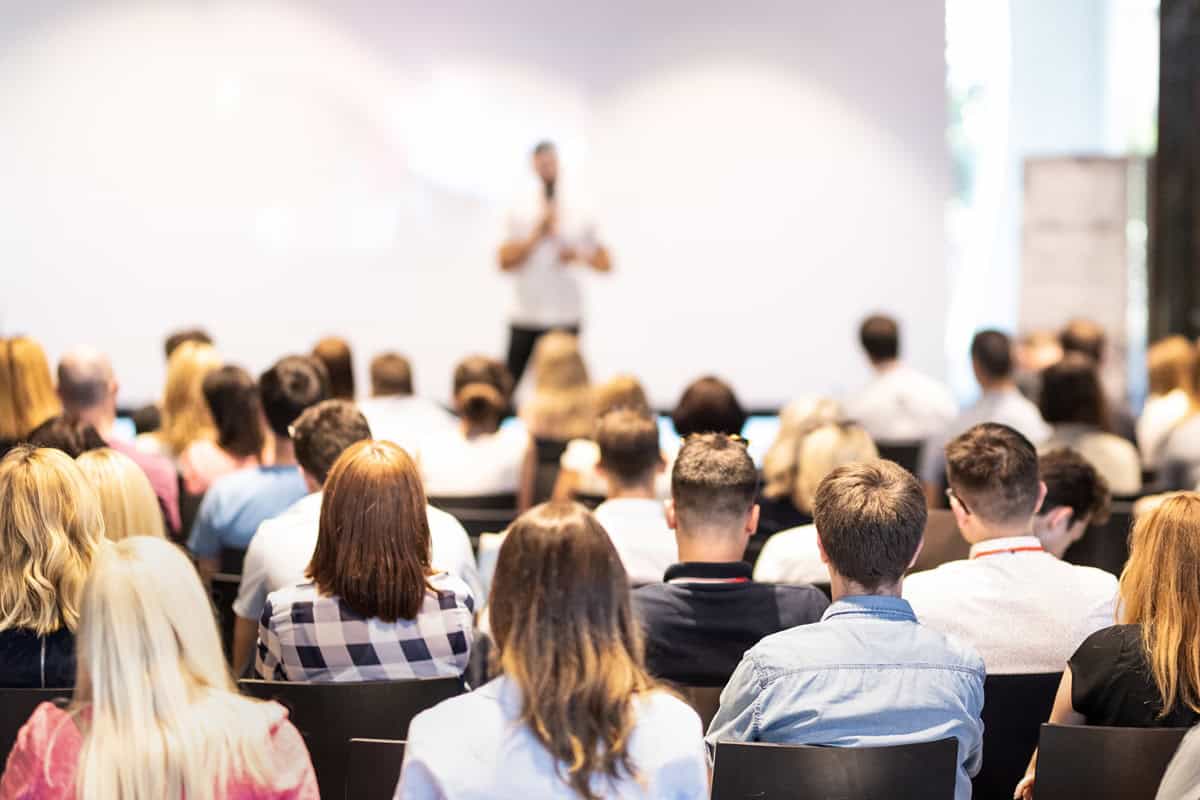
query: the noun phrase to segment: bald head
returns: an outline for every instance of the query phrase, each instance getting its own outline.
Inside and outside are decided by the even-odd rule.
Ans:
[[[83,347],[67,352],[58,363],[58,389],[65,412],[76,415],[101,409],[106,409],[115,402],[115,391],[116,387],[110,360],[106,355],[92,348]]]

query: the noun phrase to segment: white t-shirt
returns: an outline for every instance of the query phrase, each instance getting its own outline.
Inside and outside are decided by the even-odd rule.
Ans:
[[[584,256],[596,246],[594,230],[579,207],[563,199],[560,185],[557,190],[557,231],[539,241],[520,265],[510,273],[514,281],[515,295],[510,317],[512,324],[534,328],[576,325],[582,318],[582,298],[577,273],[578,263],[562,263],[559,252],[566,246],[574,247]],[[508,240],[528,239],[542,219],[545,209],[544,190],[539,182],[533,195],[521,200],[508,216],[507,235]]]
[[[766,583],[797,584],[830,583],[829,568],[821,561],[815,525],[810,524],[778,532],[767,539],[755,564],[753,576],[755,581]]]
[[[1178,389],[1163,395],[1150,396],[1146,401],[1141,416],[1136,423],[1136,436],[1139,450],[1142,456],[1144,467],[1153,468],[1159,465],[1163,448],[1170,434],[1189,413],[1191,408],[1191,401],[1186,391]]]
[[[574,439],[569,441],[560,459],[561,469],[573,471],[577,477],[576,491],[584,494],[606,496],[608,492],[608,484],[598,470],[601,455],[599,446],[593,441],[588,439]],[[671,484],[670,476],[677,453],[677,449],[669,453],[664,453],[665,469],[656,477],[655,486],[656,495],[663,500],[670,498]]]
[[[262,523],[253,537],[246,552],[238,595],[233,608],[238,617],[258,621],[269,593],[307,581],[304,575],[315,551],[318,536],[322,493],[316,492],[308,495],[295,503],[284,513]],[[453,516],[430,506],[427,511],[432,547],[431,561],[434,570],[447,572],[463,581],[476,599],[476,608],[483,604],[484,597],[468,535],[463,527]]]
[[[469,438],[459,430],[444,431],[425,438],[420,442],[420,467],[427,495],[433,497],[459,497],[516,493],[519,487],[522,466],[530,445],[529,437],[522,431],[510,428]]]
[[[988,540],[972,546],[970,559],[951,562],[904,578],[903,596],[912,606],[920,622],[976,649],[983,658],[989,674],[1020,674],[1060,672],[1085,638],[1097,630],[1115,624],[1116,577],[1102,570],[1067,563],[1044,551],[1037,537],[1026,536]]]
[[[609,535],[622,561],[631,584],[660,583],[667,568],[678,561],[678,548],[674,533],[667,525],[663,502],[655,499],[635,498],[618,498],[606,500],[595,509],[594,514]]]
[[[897,363],[876,372],[871,381],[845,403],[847,415],[859,422],[876,441],[890,443],[921,441],[942,430],[954,419],[958,409],[953,397],[944,385],[902,363]]]
[[[420,459],[420,447],[423,440],[438,433],[448,433],[457,430],[458,420],[453,414],[436,403],[423,397],[395,395],[369,398],[358,402],[358,407],[366,418],[374,439],[391,441],[403,448],[415,459]]]
[[[943,481],[945,469],[945,446],[953,439],[978,424],[989,423],[999,423],[1014,428],[1036,446],[1048,439],[1051,434],[1050,426],[1045,423],[1037,406],[1023,396],[1016,386],[987,391],[982,394],[974,405],[960,413],[950,424],[931,436],[922,447],[918,475],[925,482],[936,485]]]

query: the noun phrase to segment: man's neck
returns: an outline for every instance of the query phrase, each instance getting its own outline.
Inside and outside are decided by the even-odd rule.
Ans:
[[[863,596],[876,596],[900,598],[902,594],[902,579],[897,581],[893,584],[880,585],[872,589],[868,589],[860,584],[842,576],[831,569],[830,574],[831,580],[830,587],[832,600],[836,601],[846,597]]]
[[[873,362],[872,366],[876,374],[881,375],[888,373],[899,366],[899,358]]]
[[[1010,378],[1004,379],[989,379],[980,382],[981,391],[985,394],[992,394],[1004,392],[1017,389],[1015,381]]]
[[[115,413],[111,410],[100,406],[86,409],[72,411],[71,414],[79,420],[94,427],[101,437],[107,439],[111,437],[115,421]]]
[[[608,499],[657,499],[656,488],[653,482],[634,485],[620,485],[610,480],[609,485]]]
[[[975,526],[965,537],[972,544],[1000,539],[1029,536],[1033,535],[1032,530],[1032,520],[1022,525],[1011,525],[1007,526],[991,525],[986,526],[980,525]]]
[[[273,464],[277,466],[297,465],[294,450],[294,446],[292,440],[287,437],[282,437],[273,434],[274,442],[274,460]]]
[[[721,532],[707,531],[702,534],[694,535],[682,530],[676,530],[676,537],[680,562],[723,563],[735,563],[743,560],[745,548],[745,540],[738,531],[727,531]]]

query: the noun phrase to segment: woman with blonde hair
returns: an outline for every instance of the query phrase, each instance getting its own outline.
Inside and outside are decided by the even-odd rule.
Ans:
[[[1200,569],[1200,493],[1186,492],[1169,497],[1135,523],[1130,539],[1130,557],[1119,580],[1118,624],[1099,630],[1084,640],[1066,665],[1049,720],[1050,724],[1188,728],[1200,722]],[[1029,800],[1033,797],[1037,752],[1014,796]]]
[[[779,431],[762,460],[763,486],[759,503],[760,509],[759,536],[769,536],[780,531],[812,523],[811,507],[801,508],[794,501],[800,465],[800,454],[805,437],[821,426],[838,420],[843,416],[841,406],[833,399],[817,396],[806,396],[792,401],[781,411]]]
[[[594,406],[588,373],[576,336],[562,331],[555,331],[540,337],[532,357],[532,369],[535,386],[533,396],[521,410],[521,417],[529,434],[535,438],[565,441],[590,435],[595,416]]]
[[[474,692],[444,702],[416,717],[410,727],[401,777],[395,796],[401,800],[471,800],[500,797],[575,798],[654,798],[658,800],[689,800],[708,797],[705,753],[699,717],[685,703],[659,688],[644,669],[641,628],[633,612],[626,573],[608,535],[591,514],[578,504],[555,502],[536,507],[514,521],[500,553],[489,606],[491,626],[504,674]],[[468,731],[466,736],[446,736],[446,731]]]
[[[130,800],[246,798],[316,800],[319,793],[307,749],[283,707],[239,696],[230,677],[207,597],[194,568],[180,549],[159,538],[131,537],[103,548],[83,591],[82,618],[78,639],[78,678],[72,704],[65,711],[50,703],[40,704],[21,731],[0,784],[0,800],[37,797],[41,800]]]
[[[790,500],[799,509],[811,515],[818,486],[829,473],[844,465],[878,459],[878,452],[872,439],[865,429],[853,422],[837,421],[820,425],[803,437],[797,456],[797,467],[791,487]],[[815,525],[807,524],[774,534],[766,542],[758,558],[754,573],[755,580],[771,583],[826,583],[830,580],[828,569],[821,558]]]
[[[1136,425],[1136,439],[1144,467],[1155,468],[1158,464],[1162,447],[1170,433],[1191,411],[1194,389],[1192,371],[1197,349],[1186,337],[1174,335],[1155,342],[1147,351],[1148,395]]]
[[[29,337],[20,336],[0,340],[0,455],[26,436],[41,423],[61,413],[62,409],[44,351],[38,343]]]
[[[216,439],[217,432],[203,392],[203,382],[208,375],[222,366],[220,357],[211,345],[190,341],[175,348],[168,361],[166,383],[162,404],[162,425],[160,430],[137,437],[136,444],[143,451],[178,459],[192,442],[202,439]]]
[[[76,463],[97,496],[104,521],[104,530],[107,540],[117,541],[133,536],[149,536],[165,538],[166,530],[162,509],[150,483],[144,472],[131,458],[115,450],[104,448],[86,452],[78,457]]]
[[[18,446],[0,461],[0,687],[65,687],[74,682],[74,637],[79,619],[79,595],[105,528],[97,498],[76,464],[62,451]]]

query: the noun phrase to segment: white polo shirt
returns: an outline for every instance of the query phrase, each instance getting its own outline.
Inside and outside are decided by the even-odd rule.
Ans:
[[[1114,624],[1117,577],[1095,568],[1069,564],[1044,551],[1036,536],[991,539],[972,546],[968,560],[948,562],[934,569],[909,576],[903,582],[903,596],[912,606],[920,622],[975,648],[984,659],[988,674],[1021,674],[1060,672],[1087,635]]]
[[[577,272],[578,264],[563,264],[559,254],[565,246],[575,247],[583,256],[596,245],[594,231],[578,205],[564,199],[560,182],[557,201],[557,229],[555,233],[540,240],[517,269],[511,272],[515,293],[509,320],[515,325],[536,328],[577,325],[582,319],[582,297]],[[539,182],[534,191],[517,203],[508,216],[507,239],[526,239],[532,234],[544,215],[546,204],[543,186]]]
[[[876,441],[890,443],[921,441],[946,428],[957,414],[958,408],[949,390],[939,382],[902,363],[896,363],[877,371],[869,383],[845,403],[847,415],[861,424]]]
[[[601,503],[593,513],[608,534],[623,563],[630,582],[634,584],[658,583],[662,581],[667,568],[678,561],[678,548],[674,533],[667,525],[664,504],[661,500],[642,498],[615,498]]]
[[[828,568],[821,559],[816,525],[810,524],[778,532],[768,538],[759,555],[753,571],[754,580],[762,583],[795,584],[829,583],[831,579]]]
[[[251,540],[246,553],[238,596],[233,607],[239,617],[258,621],[269,593],[307,581],[304,574],[313,556],[318,538],[322,493],[316,491],[298,501],[282,514],[262,523]],[[450,514],[430,506],[427,511],[432,547],[431,561],[434,570],[447,572],[465,582],[476,600],[476,608],[482,606],[484,597],[468,535],[460,523]]]
[[[1051,434],[1050,426],[1045,423],[1037,406],[1023,396],[1014,385],[1003,389],[987,391],[982,394],[974,405],[960,413],[950,424],[926,440],[921,452],[918,476],[925,482],[936,485],[944,479],[945,465],[944,448],[948,442],[976,425],[989,422],[1003,424],[1015,429],[1036,446],[1047,440]]]

